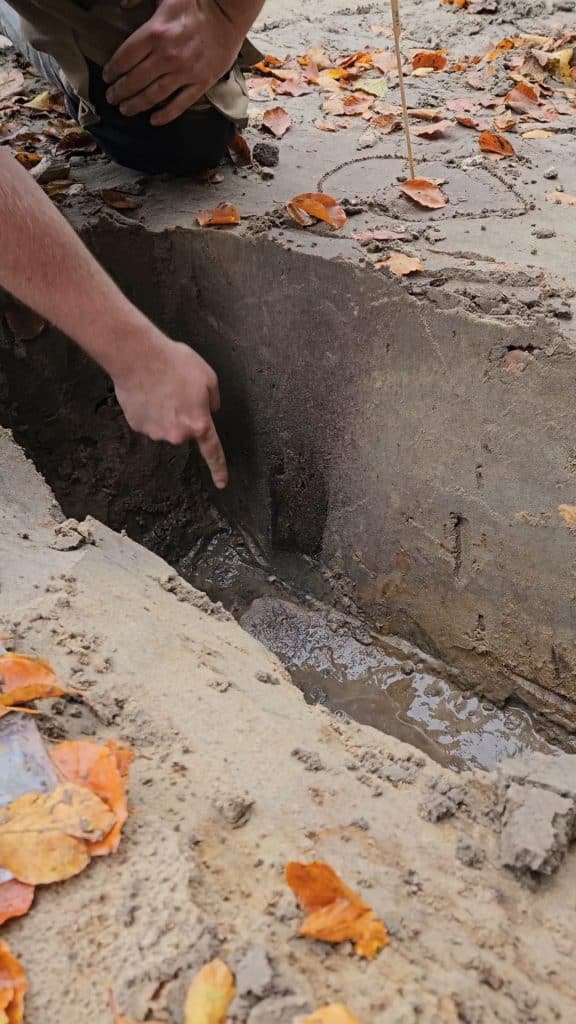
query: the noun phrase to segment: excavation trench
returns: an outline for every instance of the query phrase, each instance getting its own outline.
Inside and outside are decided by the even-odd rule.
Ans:
[[[224,402],[219,428],[230,462],[233,482],[224,497],[215,496],[195,450],[154,445],[128,431],[107,378],[55,330],[30,341],[15,337],[5,323],[0,340],[0,417],[46,477],[67,517],[92,515],[158,552],[186,578],[231,609],[243,625],[282,659],[307,699],[406,739],[452,767],[493,767],[501,757],[526,749],[552,750],[559,743],[571,750],[575,664],[571,596],[572,537],[552,517],[551,491],[559,493],[559,465],[541,466],[541,445],[566,445],[562,429],[571,399],[565,376],[572,354],[536,359],[522,386],[501,370],[500,361],[520,340],[532,345],[530,325],[502,324],[428,306],[391,282],[346,264],[290,252],[269,242],[185,230],[157,234],[101,223],[84,234],[88,243],[138,305],[174,337],[190,339],[218,371]],[[555,418],[540,419],[543,386],[556,388]]]

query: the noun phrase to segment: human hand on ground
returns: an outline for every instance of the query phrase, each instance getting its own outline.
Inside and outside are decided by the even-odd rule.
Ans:
[[[222,489],[228,484],[228,473],[224,452],[211,416],[220,406],[218,381],[215,373],[201,357],[186,345],[173,341],[160,334],[151,351],[142,350],[142,358],[133,360],[128,368],[113,379],[118,400],[128,423],[132,429],[156,441],[166,441],[176,445],[193,438],[209,468],[216,488]]]
[[[231,18],[217,0],[161,0],[156,13],[123,43],[105,67],[103,73],[104,79],[110,86],[107,92],[108,102],[119,107],[122,114],[132,116],[163,104],[150,118],[152,125],[159,126],[175,120],[231,69],[242,45],[247,25],[244,18]],[[124,0],[123,6],[134,7],[141,0]],[[249,8],[255,0],[250,1],[238,6]]]

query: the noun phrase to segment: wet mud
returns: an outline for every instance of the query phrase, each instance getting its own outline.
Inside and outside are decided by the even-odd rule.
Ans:
[[[550,733],[525,707],[510,702],[502,707],[464,690],[452,680],[450,669],[399,638],[376,635],[355,609],[337,610],[330,605],[334,590],[311,558],[279,553],[269,562],[247,534],[224,531],[194,548],[177,566],[180,573],[214,600],[220,601],[240,622],[242,626],[280,659],[309,703],[327,706],[335,715],[369,725],[421,749],[440,764],[458,771],[469,768],[493,769],[505,758],[531,751],[553,753],[561,747],[573,749],[573,741]]]

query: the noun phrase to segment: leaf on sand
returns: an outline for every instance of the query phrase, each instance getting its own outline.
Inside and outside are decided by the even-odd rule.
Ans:
[[[292,219],[302,226],[311,226],[315,221],[320,220],[327,223],[336,230],[342,228],[346,221],[346,214],[343,208],[331,197],[322,193],[304,193],[293,198],[287,205],[287,210]]]
[[[263,127],[272,133],[275,137],[280,138],[284,136],[292,124],[292,120],[289,114],[281,107],[276,107],[270,109],[265,112],[262,118],[262,123]]]
[[[202,227],[232,225],[237,225],[241,221],[240,213],[234,205],[227,203],[222,203],[211,210],[202,211],[197,214],[197,223]]]
[[[99,192],[99,196],[106,205],[112,208],[120,211],[127,210],[134,210],[139,208],[142,203],[142,199],[122,192],[116,189],[104,189]]]
[[[444,112],[441,108],[409,108],[408,111],[409,115],[417,119],[427,121],[438,121],[443,118]]]
[[[0,884],[0,926],[9,920],[23,916],[28,912],[33,903],[35,890],[34,886],[23,883],[15,879],[12,879]]]
[[[110,832],[115,822],[114,815],[103,801],[82,786],[63,784],[48,794],[28,793],[0,810],[0,864],[20,881],[30,885],[45,884],[62,881],[77,874],[85,868],[90,860],[90,844],[101,840]]]
[[[424,51],[416,53],[412,58],[412,66],[414,70],[429,69],[436,71],[444,70],[448,62],[445,50],[439,51]]]
[[[318,129],[327,132],[336,132],[339,130],[338,125],[326,119],[318,119],[314,121],[314,126]]]
[[[576,527],[576,506],[563,504],[558,507],[558,511],[563,520],[570,526]]]
[[[479,141],[480,149],[484,152],[495,154],[502,158],[515,156],[515,151],[510,141],[503,136],[497,133],[489,131],[483,131],[479,137]]]
[[[357,955],[371,959],[390,942],[384,923],[375,919],[372,909],[352,890],[348,887],[330,866],[322,862],[315,862],[308,865],[292,862],[286,866],[286,879],[302,907],[308,914],[300,929],[299,935],[331,943],[354,941]]]
[[[46,321],[32,310],[19,304],[11,304],[5,309],[4,313],[5,319],[10,329],[16,340],[23,341],[30,341],[36,339],[42,332],[46,326]]]
[[[22,1024],[23,1014],[24,996],[28,986],[25,972],[20,962],[14,957],[6,943],[0,940],[0,1021],[4,1024]]]
[[[297,77],[278,82],[276,89],[276,93],[280,95],[285,95],[296,97],[308,94],[313,92],[313,88],[307,83],[303,77]]]
[[[328,1005],[317,1010],[309,1017],[302,1021],[301,1024],[358,1024],[358,1020],[348,1009],[345,1005],[339,1003]]]
[[[246,139],[237,131],[228,149],[230,158],[235,165],[240,167],[249,166],[252,162],[252,155],[250,147]]]
[[[424,268],[421,260],[417,257],[411,257],[399,252],[392,252],[387,260],[376,265],[379,267],[386,267],[393,274],[397,276],[406,276],[418,272],[422,272]]]
[[[24,76],[20,70],[14,68],[12,69],[0,70],[0,101],[7,99],[16,94],[21,90],[24,84]]]
[[[62,782],[71,783],[87,788],[108,806],[115,816],[115,823],[105,838],[90,845],[90,856],[106,855],[117,850],[120,842],[121,832],[128,815],[125,782],[133,755],[129,749],[117,747],[113,742],[103,745],[85,740],[61,742],[50,751],[50,757]]]
[[[448,198],[442,193],[437,182],[426,178],[418,178],[416,179],[410,179],[403,183],[400,187],[401,192],[420,206],[431,209],[438,209],[448,205]]]
[[[186,998],[184,1016],[184,1024],[224,1024],[227,1018],[228,1010],[236,994],[234,977],[229,967],[221,959],[215,959],[201,969],[191,983]]]
[[[23,150],[15,152],[15,156],[19,163],[26,169],[30,169],[40,162],[42,158],[40,154]]]
[[[560,191],[556,191],[547,195],[547,201],[554,204],[559,205],[576,206],[576,196],[571,195]]]
[[[449,128],[453,127],[453,122],[449,120],[443,120],[412,128],[412,134],[419,137],[435,139],[442,136]]]
[[[541,103],[540,94],[537,88],[526,82],[520,82],[503,98],[506,105],[515,112],[527,115],[534,120],[542,122],[548,122],[556,120],[558,116],[557,110],[551,104],[545,105]]]
[[[52,93],[48,91],[44,91],[23,105],[25,108],[34,110],[47,111],[59,110],[63,102],[63,96],[61,92]]]
[[[60,682],[51,666],[43,660],[15,653],[0,654],[0,707],[11,707],[15,705],[38,699],[59,697],[65,695],[67,691]]]
[[[359,241],[367,241],[371,240],[382,241],[387,241],[408,240],[409,236],[405,234],[386,229],[378,229],[374,230],[368,230],[355,233],[352,236],[353,239]]]
[[[530,140],[543,139],[553,137],[555,133],[551,131],[544,129],[534,129],[522,133],[522,138]]]

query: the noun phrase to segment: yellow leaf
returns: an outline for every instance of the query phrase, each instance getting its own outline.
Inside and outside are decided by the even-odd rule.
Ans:
[[[558,507],[558,511],[560,515],[568,525],[572,526],[576,526],[576,506],[572,505],[567,505],[563,504]]]
[[[537,139],[542,139],[554,136],[554,132],[543,129],[534,129],[526,132],[522,133],[522,138],[530,140]]]
[[[379,266],[387,267],[391,273],[397,276],[406,276],[418,272],[422,272],[424,268],[421,260],[417,257],[411,257],[399,252],[394,252],[390,254],[389,258],[378,265]]]
[[[229,967],[221,959],[215,959],[201,969],[192,981],[186,998],[184,1018],[186,1024],[225,1024],[229,1008],[236,994],[234,977]]]
[[[32,885],[62,881],[75,875],[84,869],[90,860],[90,843],[102,840],[115,825],[115,817],[106,804],[89,790],[77,785],[66,784],[58,786],[51,794],[28,793],[0,810],[0,864],[22,882]]]
[[[345,1005],[339,1003],[337,1004],[331,1004],[314,1011],[311,1017],[305,1019],[301,1024],[359,1024],[357,1018],[349,1011]]]
[[[11,707],[15,705],[42,698],[55,698],[66,694],[66,690],[60,682],[51,666],[44,660],[16,653],[7,653],[0,655],[0,706]]]

